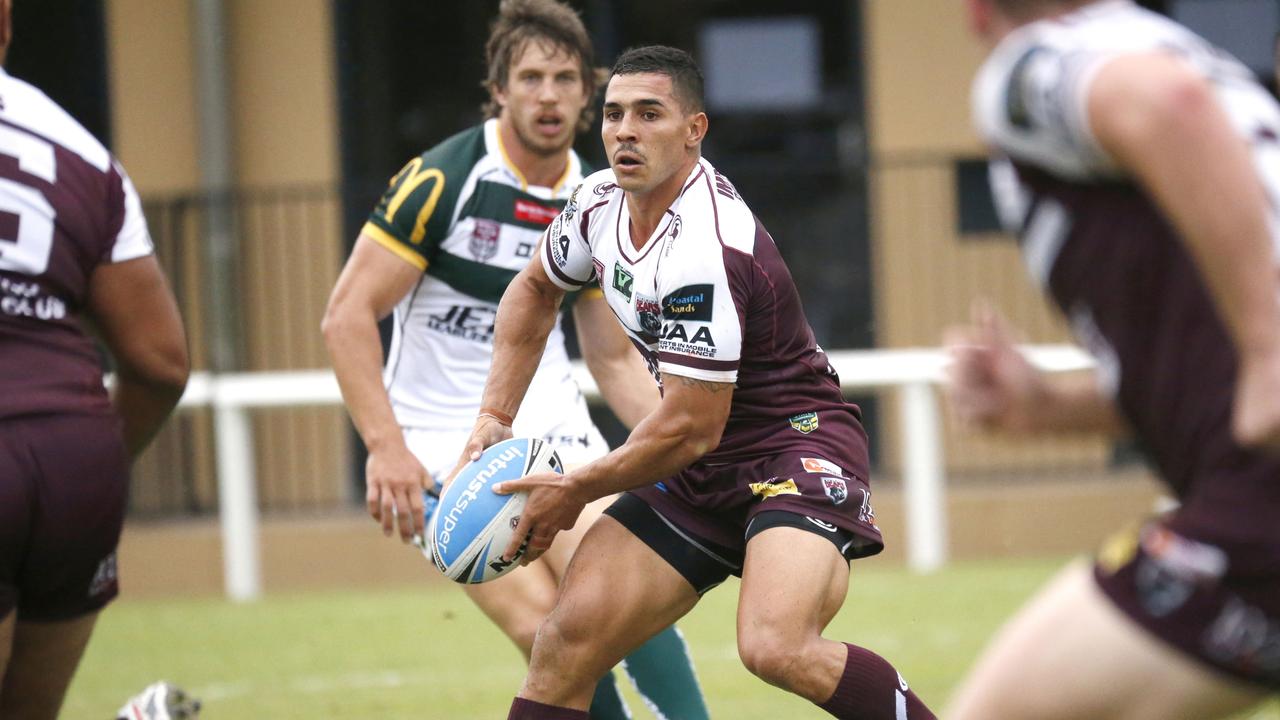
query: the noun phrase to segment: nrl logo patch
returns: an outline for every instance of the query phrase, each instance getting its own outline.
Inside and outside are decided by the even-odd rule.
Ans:
[[[772,478],[763,482],[755,483],[751,483],[749,486],[753,494],[763,500],[764,499],[781,495],[799,495],[801,494],[793,479],[789,478],[782,482],[777,478]]]
[[[477,218],[475,223],[468,247],[471,254],[479,262],[484,262],[492,258],[497,253],[501,228],[498,222],[491,220]]]
[[[792,428],[804,434],[809,434],[819,428],[819,419],[816,412],[807,412],[790,417],[789,421]]]
[[[626,270],[619,264],[615,262],[612,285],[614,289],[621,293],[627,300],[631,300],[632,296],[632,289],[634,280],[632,274]]]

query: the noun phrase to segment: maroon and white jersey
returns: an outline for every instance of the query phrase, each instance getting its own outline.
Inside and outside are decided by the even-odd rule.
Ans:
[[[109,413],[98,352],[77,318],[85,306],[90,276],[99,264],[126,261],[153,252],[138,196],[123,169],[94,137],[40,90],[0,70],[0,399],[0,419],[45,413]]]
[[[665,374],[736,384],[729,419],[719,447],[702,459],[707,462],[771,454],[788,445],[787,426],[817,427],[816,413],[834,411],[851,424],[857,423],[857,407],[844,402],[836,376],[805,318],[794,282],[772,239],[730,183],[704,158],[696,164],[656,231],[637,248],[630,235],[626,194],[617,186],[611,169],[587,177],[543,236],[542,259],[547,274],[559,287],[570,291],[598,281],[604,297],[659,382]]]
[[[1275,210],[1280,207],[1280,108],[1244,66],[1180,25],[1125,0],[1108,0],[1018,29],[996,48],[976,78],[973,96],[976,127],[999,156],[992,163],[992,186],[1004,225],[1019,234],[1024,259],[1034,281],[1047,291],[1067,316],[1079,340],[1098,358],[1103,389],[1113,394],[1151,457],[1190,511],[1210,520],[1231,507],[1241,530],[1280,529],[1272,514],[1280,495],[1280,465],[1234,444],[1230,423],[1237,360],[1231,341],[1196,267],[1173,226],[1140,186],[1101,148],[1090,128],[1086,103],[1093,78],[1108,61],[1130,54],[1169,53],[1205,78],[1242,139],[1250,145],[1259,177],[1271,200],[1274,228],[1280,229]],[[1260,508],[1253,514],[1236,512],[1243,504]]]

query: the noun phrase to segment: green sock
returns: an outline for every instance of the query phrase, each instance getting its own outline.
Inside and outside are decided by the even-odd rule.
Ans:
[[[648,706],[661,718],[672,720],[709,720],[709,715],[684,639],[673,625],[655,636],[622,661],[623,668]]]
[[[589,720],[630,720],[631,716],[625,705],[617,687],[613,673],[609,672],[604,675],[596,686],[589,710]]]

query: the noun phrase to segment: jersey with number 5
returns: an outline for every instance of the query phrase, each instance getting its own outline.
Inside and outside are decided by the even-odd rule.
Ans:
[[[97,265],[134,259],[153,252],[138,196],[123,169],[91,134],[40,90],[0,70],[0,399],[0,419],[47,413],[110,413],[99,354],[77,318],[87,303],[90,277]]]

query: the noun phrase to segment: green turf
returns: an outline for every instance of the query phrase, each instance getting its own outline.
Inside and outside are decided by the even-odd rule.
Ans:
[[[204,717],[213,720],[248,718],[343,718],[502,719],[524,672],[521,656],[454,587],[441,585],[421,590],[332,593],[277,597],[241,607],[215,600],[155,602],[119,601],[104,614],[67,700],[64,718],[103,720],[131,694],[161,677],[182,685],[205,700]],[[937,709],[997,625],[1060,563],[1043,561],[961,564],[929,577],[879,567],[853,573],[849,597],[827,636],[872,647],[895,663],[922,697]],[[737,584],[727,584],[711,592],[683,623],[714,718],[729,720],[827,717],[813,706],[762,683],[744,670],[737,657],[734,630]],[[1252,720],[1276,720],[1280,715],[1272,706],[1248,716]],[[636,718],[651,717],[627,689]],[[470,698],[462,687],[477,688]]]

